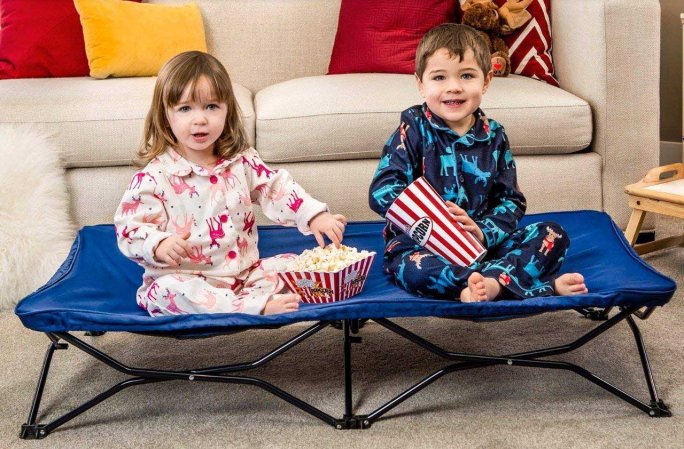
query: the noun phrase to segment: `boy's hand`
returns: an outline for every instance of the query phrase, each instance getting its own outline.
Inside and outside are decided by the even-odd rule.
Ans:
[[[477,224],[468,215],[466,211],[454,203],[450,201],[446,201],[447,209],[454,215],[454,220],[458,222],[462,225],[464,229],[472,233],[481,243],[485,244],[484,234]]]
[[[321,212],[309,221],[309,227],[316,239],[320,247],[325,247],[324,236],[325,234],[338,249],[342,241],[347,219],[343,215],[337,214],[333,215],[328,212]]]
[[[154,256],[156,260],[167,263],[171,266],[175,267],[179,266],[183,259],[188,257],[190,246],[186,240],[191,236],[189,231],[181,236],[177,235],[173,235],[162,240],[154,251]]]

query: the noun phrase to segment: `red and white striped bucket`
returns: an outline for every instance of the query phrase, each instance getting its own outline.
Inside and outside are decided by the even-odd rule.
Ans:
[[[445,202],[424,177],[420,177],[407,187],[395,200],[387,212],[385,217],[419,244],[435,254],[440,255],[452,263],[462,266],[468,266],[486,255],[486,249],[478,239],[471,233],[465,230],[460,223],[453,221],[453,215],[449,212]]]
[[[347,299],[361,292],[364,286],[376,253],[372,251],[369,256],[338,271],[332,272],[317,272],[289,271],[277,273],[291,291],[297,293],[302,297],[302,301],[308,303],[328,303]]]

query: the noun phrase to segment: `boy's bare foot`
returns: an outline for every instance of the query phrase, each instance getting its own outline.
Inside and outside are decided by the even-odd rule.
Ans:
[[[496,279],[485,277],[481,274],[476,272],[470,275],[468,279],[468,287],[464,288],[460,295],[461,302],[474,302],[489,301],[495,299],[501,291],[501,286]]]
[[[584,277],[579,273],[566,273],[554,280],[554,289],[557,295],[563,296],[576,295],[588,293],[588,290],[584,282]]]
[[[263,310],[262,314],[265,315],[273,314],[290,312],[298,310],[301,297],[296,294],[277,294],[268,300]]]

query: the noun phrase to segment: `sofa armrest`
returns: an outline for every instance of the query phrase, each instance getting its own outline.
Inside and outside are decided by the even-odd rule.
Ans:
[[[570,1],[553,1],[552,6],[553,56],[557,75],[562,88],[586,100],[591,105],[594,125],[591,149],[601,155],[603,163],[602,186],[604,208],[623,229],[627,225],[629,210],[623,187],[640,180],[648,170],[659,164],[660,2],[656,0],[575,0]]]

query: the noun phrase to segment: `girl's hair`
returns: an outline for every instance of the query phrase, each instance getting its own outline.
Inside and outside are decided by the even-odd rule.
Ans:
[[[481,69],[486,76],[491,69],[491,55],[487,43],[480,32],[469,26],[461,24],[450,23],[446,23],[437,26],[428,31],[422,39],[417,48],[415,64],[416,68],[416,74],[421,81],[429,58],[438,50],[443,48],[447,50],[452,57],[458,56],[462,61],[465,53],[468,49],[473,50],[475,59]]]
[[[176,147],[177,141],[171,130],[167,115],[168,109],[178,104],[186,87],[190,85],[191,101],[197,101],[199,93],[197,87],[198,81],[203,77],[207,79],[216,100],[227,104],[227,112],[225,124],[222,134],[215,143],[215,155],[228,159],[247,148],[248,140],[241,119],[240,112],[228,73],[219,60],[209,54],[197,51],[188,51],[177,55],[171,59],[160,69],[155,86],[151,106],[145,120],[143,140],[137,154],[143,166],[164,151],[168,146]]]

